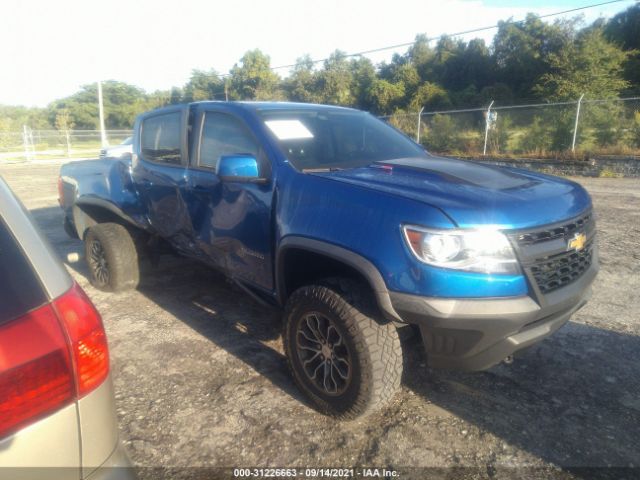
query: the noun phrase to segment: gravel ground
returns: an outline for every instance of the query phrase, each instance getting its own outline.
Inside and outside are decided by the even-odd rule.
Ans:
[[[640,179],[579,179],[594,198],[598,221],[601,267],[592,300],[559,332],[509,365],[501,365],[479,374],[454,373],[427,369],[420,344],[415,337],[402,338],[407,351],[402,390],[391,406],[361,421],[337,423],[313,411],[299,394],[288,373],[282,351],[279,315],[265,310],[212,271],[189,261],[170,257],[148,273],[138,291],[108,295],[89,286],[83,261],[68,263],[69,270],[90,295],[103,315],[110,343],[121,439],[135,464],[141,467],[172,467],[174,475],[198,472],[187,467],[383,467],[400,469],[404,478],[425,476],[489,478],[532,477],[592,478],[597,475],[640,477],[640,469],[610,470],[599,467],[640,467]],[[1,165],[0,172],[32,213],[63,259],[73,252],[81,252],[82,244],[65,236],[57,203],[56,180],[59,165]],[[140,468],[140,476],[153,479],[158,470]]]

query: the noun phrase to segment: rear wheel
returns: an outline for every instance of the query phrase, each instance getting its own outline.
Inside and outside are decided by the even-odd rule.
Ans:
[[[374,319],[375,314],[366,303],[367,293],[359,284],[350,280],[333,280],[325,284],[305,286],[293,293],[288,302],[285,313],[284,346],[293,376],[298,386],[313,402],[321,412],[339,418],[349,419],[368,414],[388,403],[399,388],[402,371],[402,352],[396,328],[392,324],[379,322]]]
[[[85,236],[85,256],[89,270],[91,283],[98,289],[106,291],[120,291],[135,288],[139,282],[139,272],[138,255],[134,241],[130,232],[124,226],[114,223],[102,223],[89,228]]]

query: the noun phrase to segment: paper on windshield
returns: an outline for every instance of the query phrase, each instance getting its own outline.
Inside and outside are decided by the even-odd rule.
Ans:
[[[300,120],[270,120],[264,122],[267,126],[276,136],[280,140],[286,140],[301,139],[314,138],[312,133]]]

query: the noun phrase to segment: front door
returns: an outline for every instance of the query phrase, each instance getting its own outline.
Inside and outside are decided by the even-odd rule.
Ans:
[[[196,116],[194,150],[189,178],[189,212],[194,235],[194,242],[199,250],[205,253],[211,263],[221,266],[234,278],[267,291],[273,291],[271,220],[271,206],[273,194],[272,180],[261,184],[240,180],[221,180],[216,173],[220,157],[224,155],[249,154],[258,159],[262,176],[268,177],[271,169],[267,156],[245,122],[231,113],[212,109],[202,109]]]

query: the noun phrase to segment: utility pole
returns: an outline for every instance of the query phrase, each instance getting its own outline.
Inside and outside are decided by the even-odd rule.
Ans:
[[[25,159],[27,162],[32,160],[30,141],[29,128],[25,125],[23,125],[23,140],[25,156]]]
[[[228,86],[226,78],[224,81],[224,85],[225,101],[228,101]]]
[[[101,144],[102,148],[106,148],[108,146],[108,142],[105,129],[104,117],[103,102],[102,89],[100,80],[97,82],[98,92],[99,119],[101,139]]]
[[[575,152],[575,147],[577,135],[578,126],[580,113],[581,105],[582,99],[583,101],[584,94],[582,94],[579,99],[577,103],[577,106],[575,122],[573,134],[572,145],[572,152]]]
[[[417,121],[417,125],[416,142],[419,143],[420,143],[420,137],[421,121],[421,117],[424,109],[424,105],[419,112]]]
[[[492,100],[487,110],[486,115],[486,119],[485,134],[484,143],[483,156],[486,156],[487,144],[488,138],[488,134],[490,126],[491,118],[490,120],[491,108],[494,102],[493,100]]]

